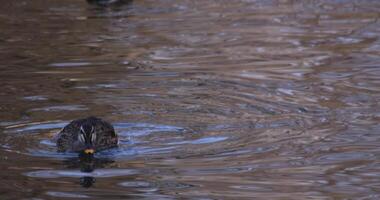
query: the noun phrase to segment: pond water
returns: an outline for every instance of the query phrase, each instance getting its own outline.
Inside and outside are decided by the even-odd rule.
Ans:
[[[380,2],[375,0],[308,0],[304,1],[282,0],[137,0],[105,7],[89,4],[83,0],[20,0],[16,1],[1,1],[0,14],[0,195],[1,199],[215,199],[380,199],[380,21]],[[98,116],[112,123],[119,135],[120,147],[99,153],[90,162],[80,159],[73,153],[57,153],[52,137],[71,120],[89,116]]]

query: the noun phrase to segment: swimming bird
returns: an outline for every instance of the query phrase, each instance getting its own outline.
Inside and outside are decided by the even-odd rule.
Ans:
[[[99,118],[93,117],[86,117],[88,118],[79,119],[72,121],[61,130],[56,136],[56,145],[59,152],[74,152],[83,153],[87,155],[92,155],[96,152],[110,148],[117,147],[118,143],[118,138],[112,125],[109,123]]]
[[[87,0],[87,2],[91,4],[95,4],[101,6],[115,5],[120,4],[121,4],[129,3],[134,0]]]

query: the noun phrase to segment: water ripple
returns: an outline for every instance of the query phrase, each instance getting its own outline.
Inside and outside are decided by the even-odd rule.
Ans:
[[[317,0],[309,1],[269,0],[196,1],[188,0],[156,0],[132,1],[100,7],[85,1],[32,1],[3,1],[0,7],[0,53],[2,62],[0,77],[0,173],[2,197],[10,199],[92,198],[97,199],[353,199],[378,199],[380,165],[378,161],[380,136],[379,91],[380,82],[379,1],[369,0]],[[53,136],[71,120],[90,115],[111,119],[120,137],[119,147],[96,153],[93,162],[85,162],[74,153],[57,153]]]
[[[43,170],[27,172],[25,175],[30,177],[49,178],[70,177],[77,178],[89,176],[93,177],[102,178],[113,177],[124,176],[133,175],[139,172],[137,170],[129,169],[97,169],[96,171],[90,172],[80,172],[76,170]]]

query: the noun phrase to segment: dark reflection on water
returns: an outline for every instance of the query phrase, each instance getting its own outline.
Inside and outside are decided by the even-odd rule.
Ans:
[[[97,168],[101,166],[103,166],[105,165],[103,164],[115,162],[111,160],[100,160],[93,157],[95,156],[91,155],[86,155],[80,154],[79,157],[79,162],[80,170],[81,172],[90,173],[92,172]],[[87,188],[92,186],[95,182],[95,178],[93,177],[89,174],[80,178],[80,185]],[[69,164],[76,164],[76,160],[68,160]]]
[[[122,6],[127,5],[133,2],[133,0],[85,0],[90,4],[91,4],[103,7],[115,7],[120,8]]]
[[[229,1],[153,0],[125,1],[121,4],[103,5],[90,4],[84,0],[35,0],[31,1],[2,1],[0,8],[0,139],[0,199],[179,199],[379,199],[379,151],[380,49],[379,2],[371,0],[353,1],[233,0]],[[120,147],[99,153],[92,160],[82,160],[74,153],[58,154],[51,137],[71,120],[91,115],[101,117],[113,123],[120,137]]]

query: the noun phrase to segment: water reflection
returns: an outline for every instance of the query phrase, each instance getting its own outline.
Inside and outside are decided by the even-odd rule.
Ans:
[[[99,158],[92,155],[78,154],[80,155],[65,159],[61,164],[67,168],[67,170],[46,170],[32,171],[25,174],[30,177],[47,178],[62,178],[66,177],[79,178],[79,184],[83,187],[88,188],[93,186],[96,182],[96,178],[102,178],[133,175],[137,173],[137,170],[127,169],[124,170],[120,169],[108,169],[115,161],[109,158]],[[98,180],[101,181],[102,179]]]
[[[129,4],[133,2],[133,0],[88,0],[86,1],[90,4],[94,4],[102,6],[106,6],[111,5],[118,6],[126,4]]]
[[[80,172],[89,173],[89,175],[88,176],[84,176],[80,178],[80,185],[87,188],[92,186],[95,182],[96,181],[95,177],[90,176],[91,172],[92,172],[97,168],[104,168],[106,165],[114,162],[113,160],[101,159],[96,158],[92,155],[78,154],[79,158],[77,159],[71,159],[66,161],[65,163],[68,167],[72,168],[76,168],[79,165]]]
[[[195,1],[189,0],[141,0],[121,5],[107,6],[89,4],[83,0],[50,1],[35,0],[31,1],[4,1],[0,9],[0,57],[2,61],[0,77],[0,175],[2,196],[11,199],[50,199],[54,197],[108,199],[132,198],[163,199],[379,199],[379,160],[380,123],[379,106],[380,71],[378,66],[380,51],[379,1],[367,0],[316,0],[310,1],[270,0]],[[95,159],[113,160],[103,164],[72,159],[78,155],[57,153],[51,137],[69,121],[89,115],[99,116],[113,122],[121,138],[119,148],[99,153]],[[81,177],[83,185],[90,188],[77,187]]]

